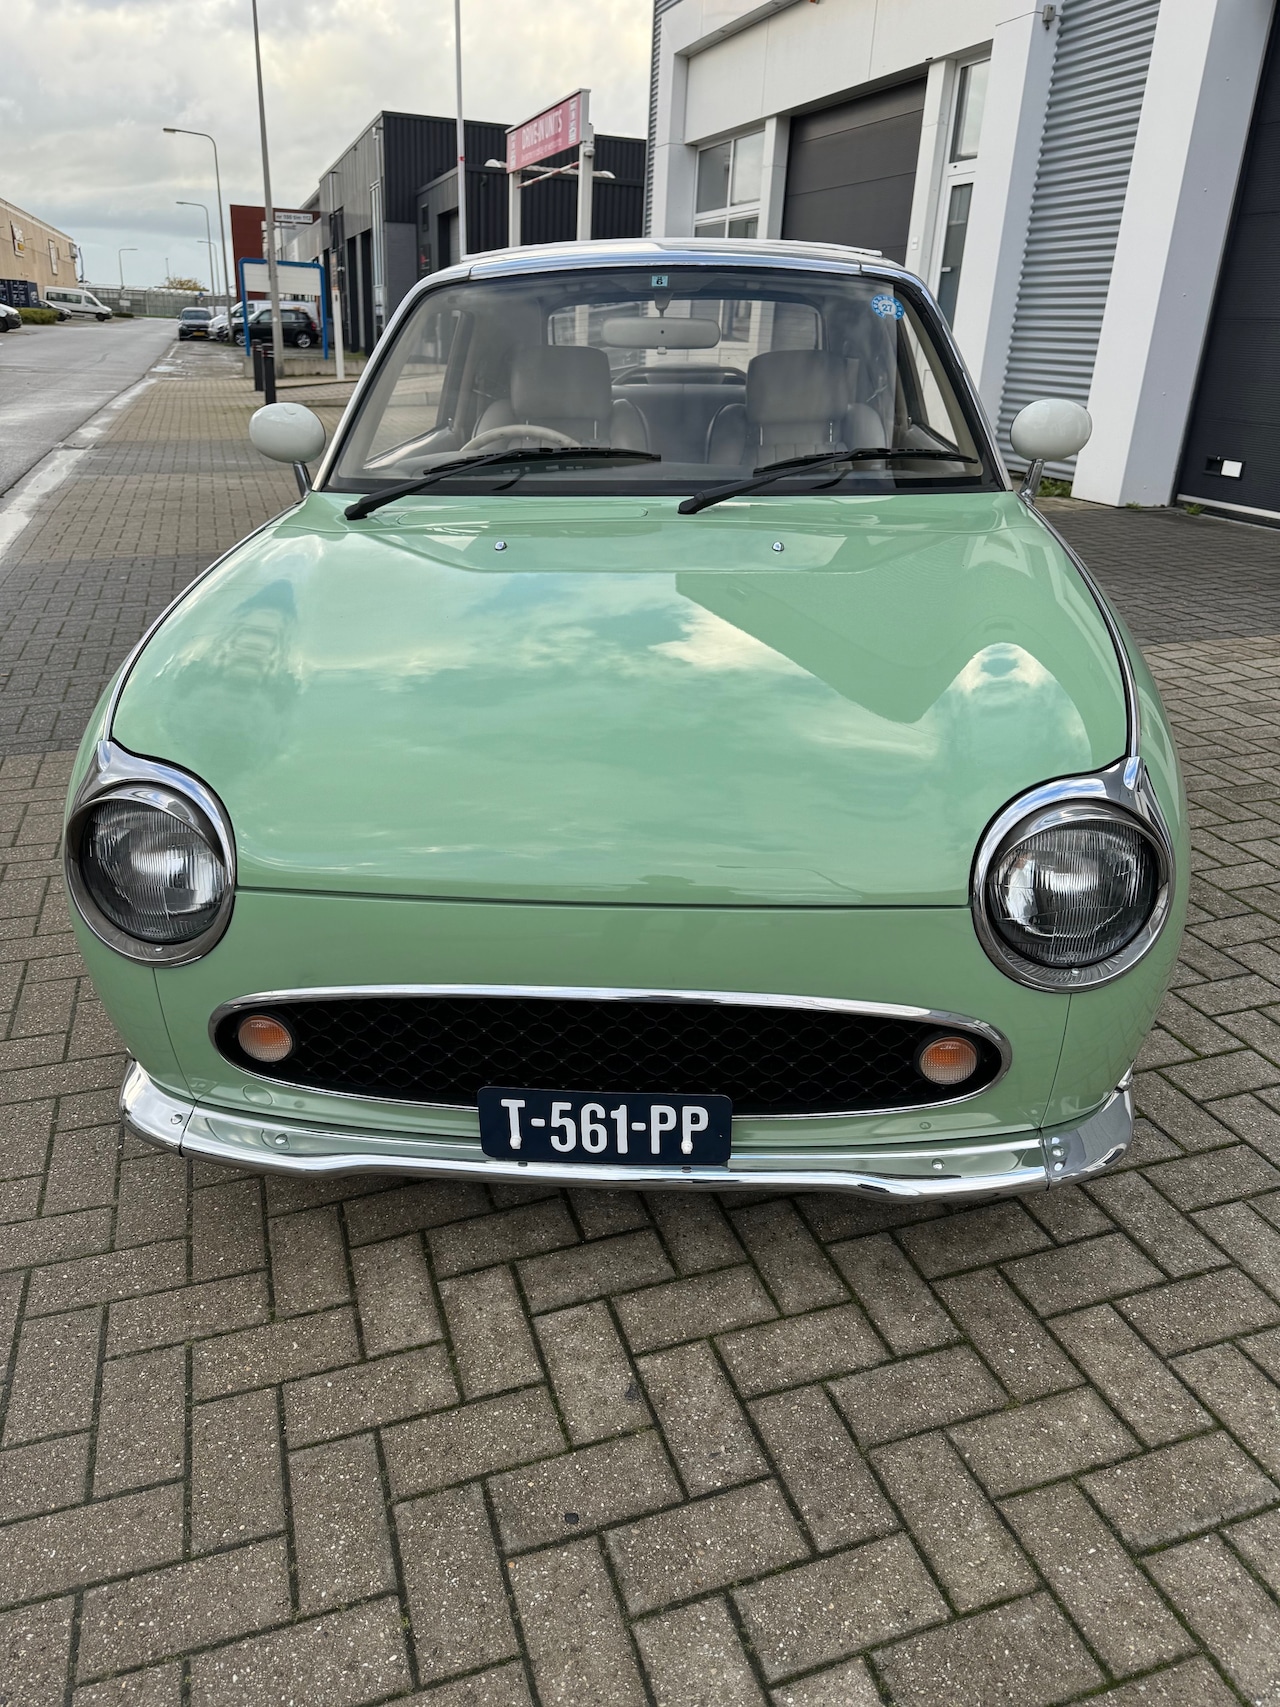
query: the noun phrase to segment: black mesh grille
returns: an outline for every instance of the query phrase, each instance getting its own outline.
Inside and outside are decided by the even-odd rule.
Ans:
[[[607,1001],[587,999],[430,995],[406,997],[359,997],[276,1003],[224,1016],[217,1029],[217,1042],[225,1057],[250,1071],[305,1087],[386,1099],[474,1106],[482,1085],[592,1091],[728,1095],[741,1115],[816,1114],[930,1104],[978,1090],[995,1078],[1001,1064],[997,1050],[981,1036],[969,1032],[980,1053],[978,1070],[962,1087],[935,1087],[914,1066],[922,1045],[945,1032],[937,1025],[829,1011],[660,999]],[[297,1043],[291,1057],[275,1066],[259,1066],[239,1049],[235,1029],[248,1012],[274,1015],[287,1023]]]

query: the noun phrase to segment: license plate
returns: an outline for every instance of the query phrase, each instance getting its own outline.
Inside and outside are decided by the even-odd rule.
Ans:
[[[727,1096],[553,1091],[494,1087],[481,1088],[478,1101],[482,1150],[494,1159],[662,1167],[725,1166],[730,1158],[732,1103]]]

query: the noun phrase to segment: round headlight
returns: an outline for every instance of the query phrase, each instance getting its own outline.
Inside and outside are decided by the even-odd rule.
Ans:
[[[1091,817],[1038,829],[1007,844],[994,861],[987,876],[987,909],[992,926],[1006,945],[1021,957],[1042,967],[1062,970],[1096,966],[1123,950],[1140,934],[1156,908],[1163,879],[1156,845],[1136,824],[1119,817]]]
[[[229,874],[219,851],[190,823],[168,811],[136,799],[107,799],[91,809],[80,838],[79,870],[89,896],[107,920],[126,935],[151,945],[181,944],[197,938],[214,924],[228,891]]]

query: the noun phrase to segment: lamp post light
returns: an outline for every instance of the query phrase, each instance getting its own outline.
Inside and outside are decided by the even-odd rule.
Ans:
[[[138,252],[137,246],[126,246],[118,249],[118,261],[120,292],[123,297],[125,290],[125,285],[123,275],[123,264],[122,257],[125,252]]]
[[[206,205],[184,200],[177,200],[175,205],[199,207],[204,214],[206,229],[206,237],[205,241],[210,253],[211,275],[216,285],[216,269],[214,261],[214,247],[212,241],[208,209]],[[226,283],[224,275],[224,297]],[[216,295],[216,289],[210,293]]]
[[[257,0],[251,0],[264,190],[264,218],[265,222],[269,296],[272,328],[272,348],[276,374],[282,373],[284,360],[277,263],[275,249],[275,217],[270,178],[268,145],[261,58]],[[247,324],[245,330],[245,346],[248,353],[250,341]]]
[[[220,230],[224,299],[230,325],[230,283],[223,202],[221,192],[219,163],[216,141],[211,134],[175,127],[163,127],[166,134],[182,134],[196,136],[210,141],[213,151],[215,174],[215,184]]]

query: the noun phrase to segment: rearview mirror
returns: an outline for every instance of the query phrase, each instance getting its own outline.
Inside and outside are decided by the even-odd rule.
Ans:
[[[1092,433],[1092,420],[1087,410],[1077,403],[1064,398],[1048,398],[1034,401],[1019,411],[1010,428],[1010,443],[1017,454],[1028,459],[1029,466],[1022,490],[1022,496],[1034,497],[1039,485],[1044,462],[1063,460],[1076,454],[1086,445]]]
[[[720,342],[720,329],[716,321],[700,318],[617,317],[606,320],[601,327],[601,337],[604,344],[627,349],[705,349],[713,347]]]

